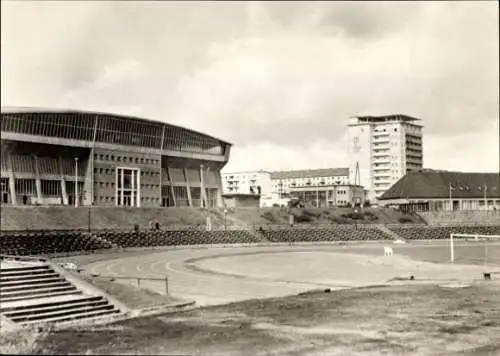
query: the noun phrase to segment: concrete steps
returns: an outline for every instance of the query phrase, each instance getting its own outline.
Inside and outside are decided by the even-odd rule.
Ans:
[[[4,303],[10,302],[27,300],[32,299],[37,299],[46,298],[54,296],[62,296],[67,295],[84,294],[76,289],[72,290],[62,291],[55,292],[55,291],[41,293],[28,295],[18,296],[6,297],[2,295],[2,302],[6,302]]]
[[[93,314],[97,313],[101,314],[105,311],[107,312],[103,314],[107,314],[119,312],[110,304],[107,301],[103,300],[104,303],[99,305],[67,305],[58,309],[46,311],[33,309],[27,311],[6,313],[6,316],[16,323],[22,323],[22,324],[34,322],[43,322],[55,320],[59,321],[75,319],[75,317],[79,319],[88,317],[88,314]]]
[[[91,319],[100,317],[120,314],[121,310],[111,303],[104,297],[100,295],[86,295],[73,284],[47,264],[41,264],[33,266],[26,266],[11,268],[1,268],[0,273],[0,314],[8,320],[21,326],[43,323],[57,323]]]
[[[0,273],[0,285],[2,285],[2,283],[17,282],[25,282],[33,280],[37,280],[41,279],[59,277],[58,273],[52,272],[46,272],[48,273],[43,273],[34,275],[30,275],[10,276],[4,276],[4,275]]]
[[[64,316],[60,316],[51,318],[44,319],[43,321],[38,320],[34,320],[22,323],[24,325],[29,325],[45,323],[53,323],[58,322],[56,323],[71,321],[82,320],[84,319],[100,317],[120,314],[120,310],[114,309],[113,310],[99,311],[86,311],[82,313]]]
[[[0,309],[0,313],[6,313],[16,311],[30,310],[34,308],[38,309],[51,308],[55,306],[63,306],[69,304],[79,303],[84,302],[92,302],[96,301],[101,300],[102,297],[98,296],[93,296],[73,295],[65,297],[56,296],[47,298],[43,301],[34,302],[34,301],[23,302],[23,301],[9,303],[8,305],[3,305]]]
[[[16,286],[34,285],[38,284],[49,283],[59,281],[63,281],[64,279],[65,278],[61,277],[56,274],[52,275],[49,275],[45,278],[22,279],[18,280],[8,281],[4,282],[0,282],[0,286],[2,289],[7,287]]]
[[[0,273],[0,277],[2,281],[6,278],[11,277],[23,277],[40,275],[54,272],[46,266],[41,266],[36,269],[33,268],[35,267],[29,267],[31,268],[25,270],[24,267],[18,268],[13,268],[3,269]]]
[[[402,241],[406,242],[405,239],[404,239],[399,235],[385,226],[383,225],[377,225],[377,228],[389,236],[395,241]]]
[[[1,289],[2,301],[3,302],[25,299],[41,298],[47,295],[51,295],[55,293],[77,292],[77,288],[70,284],[66,284],[68,285],[49,287],[51,286],[43,286],[43,288],[35,289],[27,288],[27,289],[12,291]]]
[[[64,279],[56,281],[47,281],[39,283],[27,283],[7,286],[3,285],[1,286],[2,294],[8,296],[10,292],[19,292],[29,290],[35,291],[48,289],[50,290],[64,287],[73,286]]]

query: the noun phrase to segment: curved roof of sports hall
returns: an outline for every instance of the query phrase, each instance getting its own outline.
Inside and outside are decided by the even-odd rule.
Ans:
[[[9,120],[4,120],[6,116],[11,115],[15,116],[20,115],[25,119],[30,121],[34,125],[38,122],[52,123],[55,125],[64,125],[94,130],[97,118],[97,132],[112,131],[134,135],[143,135],[146,137],[156,137],[163,136],[164,131],[166,138],[178,140],[186,140],[193,139],[209,145],[216,144],[233,145],[228,142],[207,134],[183,127],[155,120],[122,114],[117,114],[104,112],[54,108],[25,107],[1,106],[2,122],[2,131],[7,131],[23,133],[13,128],[9,128],[6,122]],[[160,148],[159,141],[149,140],[153,148]],[[128,144],[140,144],[129,141]],[[34,131],[32,134],[38,135]]]

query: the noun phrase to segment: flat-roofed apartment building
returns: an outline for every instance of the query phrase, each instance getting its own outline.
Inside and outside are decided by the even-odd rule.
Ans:
[[[225,172],[222,173],[222,189],[225,194],[268,194],[272,192],[271,176],[270,172],[260,170],[258,171]]]
[[[372,201],[379,197],[397,181],[408,172],[423,168],[423,126],[416,123],[419,119],[405,115],[397,114],[395,115],[373,116],[359,116],[350,118],[348,128],[349,144],[348,148],[349,164],[349,176],[352,184],[361,184],[368,192],[367,198]]]
[[[213,207],[222,206],[220,171],[228,161],[231,144],[208,135],[167,123],[122,115],[74,110],[1,107],[1,205],[85,205],[147,207]]]
[[[364,190],[362,186],[349,184],[349,168],[328,168],[326,169],[314,169],[302,170],[280,171],[271,172],[273,192],[281,196],[292,196],[300,198],[302,201],[315,207],[329,207],[353,205],[357,203],[364,203]]]
[[[349,183],[349,168],[328,168],[326,169],[313,169],[301,170],[279,171],[271,172],[272,188],[272,192],[280,194],[288,194],[293,189],[301,187],[322,186],[329,186]]]

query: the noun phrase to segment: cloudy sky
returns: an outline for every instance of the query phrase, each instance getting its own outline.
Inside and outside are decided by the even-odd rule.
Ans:
[[[495,1],[477,2],[418,2],[414,3],[352,2],[262,2],[140,2],[1,1],[1,105],[56,107],[106,111],[143,116],[180,125],[211,134],[234,144],[231,160],[225,170],[326,168],[347,166],[345,126],[350,115],[402,113],[421,118],[424,126],[424,167],[468,171],[499,171],[499,66],[498,5]]]

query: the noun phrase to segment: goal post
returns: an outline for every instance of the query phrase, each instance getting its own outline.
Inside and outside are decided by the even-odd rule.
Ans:
[[[488,249],[489,245],[495,248],[498,248],[497,245],[500,246],[500,235],[467,234],[461,233],[450,233],[450,261],[453,262],[456,260],[456,255],[457,243],[466,242],[467,244],[461,246],[462,248],[466,248],[470,251],[473,247],[476,251],[475,256],[470,258],[475,259],[478,263],[481,258],[484,265],[489,264],[489,260]],[[478,247],[482,245],[482,249]],[[480,251],[478,254],[478,250]]]

